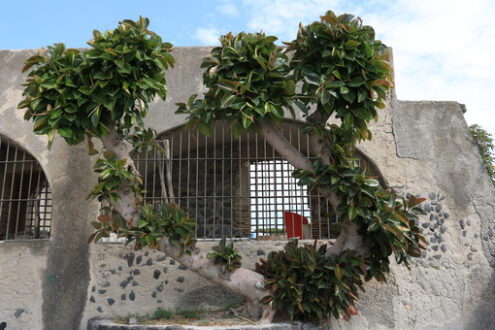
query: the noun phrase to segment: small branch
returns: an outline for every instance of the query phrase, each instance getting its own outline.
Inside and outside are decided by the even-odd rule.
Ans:
[[[269,123],[265,121],[258,122],[259,131],[271,146],[285,159],[296,168],[312,171],[312,165],[310,160],[308,159],[300,152],[278,131]],[[340,203],[340,198],[336,195],[322,189],[318,189],[319,193],[325,197],[330,203],[335,212],[337,212],[337,207]]]
[[[231,308],[230,310],[234,316],[238,318],[248,322],[252,324],[256,324],[256,322],[250,319],[239,314],[235,309]]]
[[[172,170],[171,172],[172,164],[170,150],[169,140],[165,140],[164,142],[164,146],[165,154],[167,160],[166,173],[168,189],[168,194],[172,203],[175,203],[175,197],[173,189],[172,178]]]
[[[330,163],[331,153],[330,149],[326,146],[322,138],[311,132],[309,137],[310,143],[311,151],[313,155],[319,155],[323,165],[327,165]],[[323,109],[319,103],[317,109],[309,116],[307,118],[306,122],[313,125],[320,125],[325,129],[326,124],[329,118],[330,118],[330,114],[326,113]]]
[[[270,144],[280,155],[282,157],[295,167],[299,169],[311,170],[312,166],[311,161],[305,157],[282,135],[268,122],[265,120],[257,122],[259,131]]]
[[[160,184],[161,188],[162,198],[165,203],[169,203],[169,200],[165,183],[164,175],[165,169],[165,160],[164,160],[160,162],[158,171],[159,173]]]

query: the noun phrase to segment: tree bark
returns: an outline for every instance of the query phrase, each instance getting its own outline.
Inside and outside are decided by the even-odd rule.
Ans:
[[[180,254],[179,250],[169,242],[168,238],[165,237],[160,240],[160,250],[173,258],[192,271],[206,279],[246,298],[247,300],[247,311],[251,317],[258,319],[261,315],[261,323],[270,323],[273,317],[273,313],[270,308],[266,305],[261,304],[260,300],[269,293],[265,289],[263,275],[248,269],[242,267],[229,274],[223,274],[220,266],[214,264],[212,260],[207,258],[207,253],[195,248],[192,252],[190,256],[184,253]]]
[[[310,161],[301,153],[281,134],[267,121],[261,121],[257,123],[259,131],[275,150],[285,159],[295,167],[300,169],[311,170],[312,165]],[[337,254],[349,249],[363,255],[367,253],[367,249],[362,238],[358,233],[358,225],[347,219],[340,224],[340,233],[334,244],[327,250],[326,255]],[[312,151],[319,155],[322,160],[323,164],[329,164],[330,158],[330,152],[319,137],[312,135],[310,141]],[[328,200],[338,217],[342,215],[337,210],[338,205],[342,202],[340,197],[323,189],[318,189],[318,192]],[[324,120],[324,117],[317,117],[321,120]],[[315,115],[311,119],[315,120]]]
[[[121,185],[117,192],[120,198],[116,203],[108,197],[107,200],[115,211],[119,213],[127,222],[131,222],[132,226],[137,226],[138,220],[138,211],[136,205],[136,196],[129,185]],[[126,159],[126,166],[127,170],[137,175],[138,173],[130,154],[131,147],[126,142],[118,133],[114,126],[110,126],[108,129],[108,135],[101,137],[104,147],[108,151],[112,151],[119,160]]]
[[[271,323],[275,312],[270,309],[268,305],[264,305],[259,301],[269,293],[264,286],[264,279],[262,275],[245,268],[240,268],[230,274],[223,274],[219,265],[213,264],[212,260],[207,258],[207,253],[194,248],[191,255],[181,254],[177,248],[170,244],[169,239],[165,237],[160,240],[160,251],[165,253],[207,280],[224,287],[246,298],[247,302],[247,311],[250,316],[257,319],[261,317],[260,323]],[[258,123],[260,132],[276,151],[290,163],[297,168],[311,170],[311,161],[304,156],[277,131],[270,123],[264,121]],[[365,254],[365,248],[361,237],[357,232],[358,226],[347,219],[342,224],[341,232],[334,245],[327,250],[327,254],[337,254],[347,249],[355,251],[359,254]],[[120,214],[126,221],[132,223],[133,226],[137,226],[139,212],[136,205],[136,197],[129,185],[121,185],[118,193],[120,198],[117,202],[109,201],[114,210]],[[119,134],[114,127],[110,127],[108,135],[101,138],[106,150],[114,152],[118,159],[126,159],[128,170],[138,174],[130,155],[131,148]],[[336,212],[341,200],[338,196],[327,191],[320,189],[319,193],[326,197]],[[323,156],[323,160],[328,162],[328,154],[326,157],[323,142],[315,137],[311,137],[313,147]]]
[[[261,304],[260,300],[269,293],[264,288],[264,277],[260,274],[245,268],[240,268],[228,275],[222,273],[221,266],[213,264],[212,260],[207,258],[207,253],[195,248],[190,256],[184,253],[180,254],[179,249],[170,244],[168,238],[165,237],[160,240],[160,250],[209,281],[224,287],[246,298],[247,300],[247,311],[249,315],[263,323],[269,323],[273,320],[274,312],[268,306]],[[128,185],[121,185],[118,192],[120,199],[116,202],[109,200],[112,208],[122,216],[127,222],[131,222],[133,226],[137,226],[139,212],[136,203],[136,197],[134,193]],[[101,137],[105,150],[114,152],[116,156],[119,160],[126,159],[127,163],[127,169],[137,175],[138,173],[130,156],[131,146],[121,137],[120,137],[115,127],[109,127],[109,135]]]

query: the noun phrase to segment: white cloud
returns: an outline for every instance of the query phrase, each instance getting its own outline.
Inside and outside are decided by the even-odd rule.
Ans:
[[[395,62],[397,94],[400,99],[425,100],[452,100],[466,104],[467,109],[466,118],[469,124],[478,123],[495,135],[495,107],[491,99],[495,91],[495,35],[495,26],[492,19],[495,14],[495,5],[492,1],[480,0],[468,2],[457,0],[436,0],[401,0],[380,12],[369,13],[363,12],[359,13],[367,23],[373,26],[382,40],[393,48]]]
[[[492,20],[495,15],[495,3],[491,0],[474,0],[467,2],[463,0],[399,0],[395,1],[379,0],[358,1],[288,0],[243,0],[244,8],[243,15],[247,16],[249,30],[256,31],[262,29],[269,34],[275,35],[283,41],[294,39],[300,21],[306,24],[318,19],[329,8],[338,14],[346,12],[361,16],[364,22],[374,27],[378,37],[393,48],[397,94],[399,99],[420,100],[451,100],[466,104],[467,110],[466,117],[469,124],[478,123],[495,136],[495,105],[491,98],[495,93],[495,25]]]
[[[228,0],[225,0],[216,8],[220,11],[219,12],[228,16],[234,16],[234,17],[239,15],[239,12],[233,1]]]
[[[195,39],[199,40],[202,45],[211,46],[215,45],[219,45],[219,41],[218,38],[219,38],[221,34],[220,33],[217,29],[213,28],[198,28],[195,33],[194,36]]]
[[[334,8],[339,4],[339,0],[268,0],[243,0],[246,15],[248,16],[248,27],[250,31],[256,32],[262,30],[268,34],[275,35],[282,41],[290,41],[295,38],[298,28],[300,22],[307,24],[313,21],[318,20],[320,15],[324,14],[329,9]]]

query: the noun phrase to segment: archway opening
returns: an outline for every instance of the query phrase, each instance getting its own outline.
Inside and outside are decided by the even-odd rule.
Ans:
[[[0,135],[0,240],[48,238],[50,236],[52,215],[52,200],[50,187],[41,166],[35,158],[12,140]]]
[[[328,201],[315,191],[307,192],[306,187],[297,186],[297,180],[292,177],[293,167],[286,161],[257,133],[245,133],[235,140],[229,125],[223,122],[216,122],[211,138],[203,135],[197,130],[186,130],[183,125],[167,131],[159,135],[157,139],[166,153],[157,152],[136,154],[133,158],[139,171],[143,177],[146,201],[157,206],[164,202],[174,202],[187,211],[190,217],[196,219],[196,238],[201,239],[237,238],[242,239],[279,240],[292,238],[313,239],[324,239],[337,237],[332,225],[338,221]],[[302,125],[296,121],[286,120],[280,126],[280,132],[304,155],[311,158],[309,137],[302,133]]]

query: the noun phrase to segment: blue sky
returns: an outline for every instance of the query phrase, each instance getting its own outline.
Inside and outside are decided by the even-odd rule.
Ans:
[[[137,19],[141,14],[151,19],[151,29],[176,46],[214,45],[219,35],[232,31],[264,31],[284,41],[293,39],[300,21],[306,24],[315,20],[329,8],[338,13],[348,12],[360,16],[365,23],[374,27],[380,39],[393,48],[397,95],[401,100],[451,100],[466,104],[467,110],[466,118],[469,124],[477,123],[495,135],[495,107],[492,101],[495,91],[495,3],[491,0],[365,0],[361,1],[337,0],[212,0],[182,1],[150,0],[135,1],[95,0],[76,1],[38,0],[1,0],[0,23],[0,49],[13,49],[36,48],[63,41],[70,47],[84,47],[93,29],[103,30],[114,29],[120,19]]]

